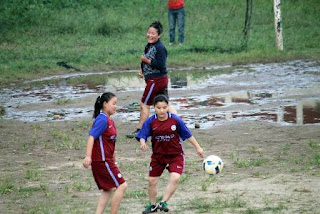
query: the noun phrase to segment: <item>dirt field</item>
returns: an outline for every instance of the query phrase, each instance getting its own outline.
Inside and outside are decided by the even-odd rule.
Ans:
[[[190,145],[186,143],[186,155],[187,159],[186,170],[183,176],[178,190],[169,203],[173,213],[317,213],[320,207],[319,202],[320,185],[319,180],[319,145],[320,134],[318,125],[302,126],[277,126],[262,122],[246,122],[221,126],[208,130],[193,130],[194,135],[205,149],[205,155],[216,154],[222,157],[225,163],[225,168],[220,175],[213,177],[204,174],[201,168],[201,160],[196,157],[194,150]],[[82,122],[42,123],[33,124],[1,120],[1,213],[93,213],[99,193],[92,178],[90,171],[82,168],[81,164],[84,154],[86,131]],[[136,141],[120,137],[117,153],[121,169],[129,185],[127,193],[121,207],[121,213],[140,213],[147,200],[147,172],[149,153],[144,153],[140,151]],[[135,126],[118,123],[119,136],[123,136],[128,128]],[[160,184],[159,195],[161,195],[167,178],[167,172]],[[59,144],[64,141],[64,145]]]
[[[186,170],[181,178],[179,188],[169,202],[170,213],[291,213],[319,213],[320,207],[320,124],[286,124],[261,120],[227,120],[204,129],[192,129],[193,134],[205,150],[205,156],[216,154],[224,160],[224,168],[221,174],[214,176],[206,175],[202,169],[202,160],[196,156],[195,151],[189,142],[184,143],[186,154]],[[0,213],[94,213],[99,193],[90,170],[86,170],[81,166],[84,157],[86,140],[91,121],[90,117],[82,117],[67,121],[24,122],[14,120],[0,119],[1,130],[0,159],[1,174],[0,193]],[[120,116],[114,116],[118,131],[118,143],[116,147],[117,158],[123,174],[129,185],[119,213],[141,213],[148,201],[147,190],[147,175],[150,152],[141,152],[137,141],[124,137],[128,132],[134,130],[136,122],[127,122]],[[140,99],[140,92],[118,92],[119,105],[123,106]],[[203,88],[188,90],[175,90],[171,92],[172,97],[195,96],[200,95]],[[95,95],[65,105],[92,107]],[[217,112],[219,107],[193,109],[180,109],[183,114],[189,112],[206,113],[210,111]],[[165,173],[160,182],[158,195],[162,196],[169,174]],[[207,91],[207,93],[224,93],[223,88],[218,86]],[[249,104],[242,108],[254,108],[262,104]],[[44,109],[58,104],[51,103],[42,105]],[[190,126],[196,122],[189,118]],[[232,90],[238,90],[239,86],[235,86]]]

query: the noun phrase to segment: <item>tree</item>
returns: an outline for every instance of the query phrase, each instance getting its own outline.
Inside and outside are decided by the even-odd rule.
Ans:
[[[283,50],[283,44],[282,27],[281,13],[280,4],[280,0],[274,0],[274,8],[275,26],[275,31],[276,43],[278,50]]]

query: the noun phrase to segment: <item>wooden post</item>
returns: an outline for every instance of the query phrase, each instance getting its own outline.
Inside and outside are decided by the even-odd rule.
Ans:
[[[283,44],[282,27],[281,13],[280,4],[280,0],[274,0],[274,9],[275,25],[275,29],[276,43],[278,50],[283,50]]]

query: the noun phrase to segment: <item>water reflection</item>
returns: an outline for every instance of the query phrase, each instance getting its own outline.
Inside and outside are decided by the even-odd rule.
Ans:
[[[179,69],[169,72],[169,86],[171,102],[181,116],[190,127],[194,127],[194,123],[200,123],[200,128],[205,128],[229,121],[250,120],[259,120],[276,122],[280,124],[306,124],[319,123],[320,71],[320,63],[295,61],[284,63],[258,64],[235,67],[228,66],[224,68],[218,68],[210,67],[198,69]],[[58,105],[65,100],[75,103],[83,98],[107,91],[123,92],[136,91],[141,94],[144,88],[145,84],[143,79],[138,78],[137,71],[123,71],[116,72],[85,73],[51,77],[26,83],[14,88],[0,89],[0,105],[6,108],[5,119],[16,119],[26,121],[61,120],[66,120],[82,116],[91,116],[92,106],[81,107],[73,105]],[[115,116],[128,122],[137,121],[139,117],[139,108],[134,108],[128,102],[118,108],[120,113]],[[44,103],[49,105],[45,111],[40,107]],[[140,95],[136,101],[139,103]]]
[[[186,114],[182,116],[185,121],[189,127],[194,127],[195,122],[200,124],[200,127],[205,128],[214,125],[218,125],[222,122],[227,122],[225,121],[233,122],[243,120],[252,120],[263,121],[276,122],[280,124],[309,124],[320,123],[320,100],[307,100],[299,102],[296,106],[285,106],[278,109],[260,109],[244,111],[220,111],[213,114],[202,114],[198,115],[190,114]]]

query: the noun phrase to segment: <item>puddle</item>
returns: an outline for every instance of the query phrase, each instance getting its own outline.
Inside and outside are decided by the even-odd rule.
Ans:
[[[275,122],[283,125],[296,124],[310,124],[319,123],[320,89],[320,63],[313,61],[292,61],[283,63],[255,64],[235,67],[227,66],[211,66],[200,68],[191,67],[187,68],[171,69],[169,88],[171,103],[178,111],[179,115],[183,118],[189,127],[193,128],[196,122],[202,128],[207,128],[227,122],[235,122],[243,120],[255,120]],[[92,103],[81,107],[75,105],[78,101],[87,97],[94,97],[106,91],[123,92],[135,92],[139,93],[137,103],[144,89],[144,80],[138,78],[136,70],[126,70],[95,73],[91,72],[48,77],[26,82],[14,88],[6,88],[0,89],[0,105],[7,109],[3,119],[13,119],[25,121],[54,121],[69,120],[79,117],[92,117]],[[118,112],[122,113],[114,115],[124,121],[138,121],[140,109],[127,103],[123,106],[118,106]],[[40,107],[46,105],[45,109]]]

